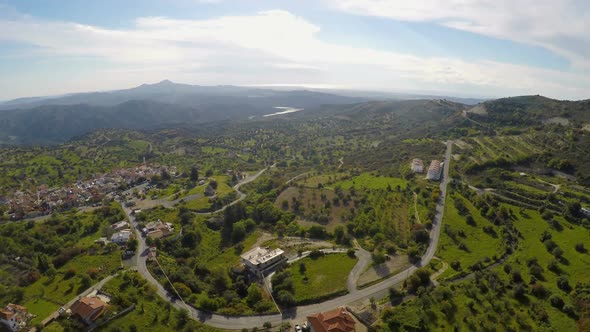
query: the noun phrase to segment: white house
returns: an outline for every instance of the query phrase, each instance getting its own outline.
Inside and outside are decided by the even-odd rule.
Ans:
[[[415,173],[422,173],[424,170],[424,165],[422,160],[420,159],[414,158],[412,161],[411,166],[411,170]]]
[[[436,181],[440,180],[443,168],[443,164],[440,161],[436,160],[432,160],[428,170],[427,177],[428,180],[432,180]]]
[[[241,255],[241,259],[246,268],[253,272],[257,274],[266,272],[271,268],[280,264],[286,261],[286,257],[284,255],[284,251],[278,248],[274,249],[257,247]]]
[[[130,229],[126,229],[118,232],[112,235],[111,240],[114,243],[121,245],[127,244],[129,241],[133,233]]]
[[[129,226],[128,222],[124,220],[117,223],[111,225],[111,228],[117,231],[128,228]]]

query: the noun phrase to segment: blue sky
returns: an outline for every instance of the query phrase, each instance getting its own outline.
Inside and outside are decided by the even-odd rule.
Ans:
[[[590,7],[585,1],[525,0],[417,0],[412,2],[392,0],[301,0],[294,1],[234,0],[132,0],[123,1],[0,0],[0,100],[30,96],[125,88],[166,79],[190,84],[283,85],[444,94],[459,96],[492,97],[527,94],[541,94],[560,99],[587,99],[590,86],[590,44],[588,16]]]

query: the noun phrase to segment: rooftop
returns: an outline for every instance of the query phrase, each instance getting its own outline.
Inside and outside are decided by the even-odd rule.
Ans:
[[[260,248],[262,247],[257,247],[241,255],[241,259],[248,261],[252,264],[256,265],[265,263],[283,254],[285,252],[279,248],[275,249],[269,249],[268,247]]]

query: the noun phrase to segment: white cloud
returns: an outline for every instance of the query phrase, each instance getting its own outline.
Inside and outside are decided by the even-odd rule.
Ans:
[[[123,84],[137,84],[166,78],[198,84],[235,84],[248,85],[291,84],[295,85],[312,84],[361,89],[431,91],[458,95],[508,95],[539,93],[554,97],[571,98],[583,98],[590,87],[590,78],[578,74],[489,61],[465,61],[451,58],[427,57],[324,42],[318,36],[321,27],[286,11],[272,10],[249,16],[226,16],[203,20],[182,20],[160,17],[138,18],[131,29],[111,29],[68,22],[45,21],[23,16],[0,20],[0,41],[8,40],[35,45],[36,55],[50,58],[89,57],[105,60],[108,64],[94,69],[88,75],[86,83],[80,85],[81,76],[70,82],[56,82],[50,87],[39,87],[37,94],[44,94],[61,86],[67,87],[78,86],[87,90],[98,89],[116,88]],[[23,91],[13,88],[10,77],[0,77],[0,91]],[[422,17],[420,9],[408,7],[406,17]],[[354,4],[352,0],[347,8],[352,9]]]
[[[586,69],[590,68],[590,60],[587,56],[590,52],[590,3],[584,0],[423,0],[326,0],[337,8],[355,14],[384,17],[405,21],[428,21],[452,28],[494,37],[543,47],[569,59],[574,67]]]

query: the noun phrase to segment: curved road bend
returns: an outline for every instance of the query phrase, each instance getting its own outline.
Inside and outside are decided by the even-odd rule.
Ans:
[[[402,282],[410,276],[419,268],[428,264],[434,256],[438,244],[446,197],[447,186],[450,181],[449,176],[449,168],[453,141],[447,141],[443,173],[443,178],[440,185],[441,193],[437,206],[432,228],[430,235],[431,239],[428,247],[420,262],[393,276],[379,283],[360,290],[354,289],[347,294],[321,303],[297,307],[284,311],[283,315],[277,314],[254,316],[226,316],[204,312],[170,298],[163,287],[149,272],[146,267],[145,244],[136,227],[134,227],[139,239],[138,252],[142,254],[137,259],[137,270],[151,283],[157,287],[158,293],[162,298],[172,303],[175,307],[187,309],[193,318],[213,327],[224,329],[237,329],[261,327],[266,321],[278,326],[285,320],[304,320],[306,316],[319,312],[327,311],[340,306],[359,300],[386,295],[389,288]],[[136,225],[135,221],[128,208],[124,208],[134,226]],[[252,181],[264,171],[261,171],[248,181]]]

